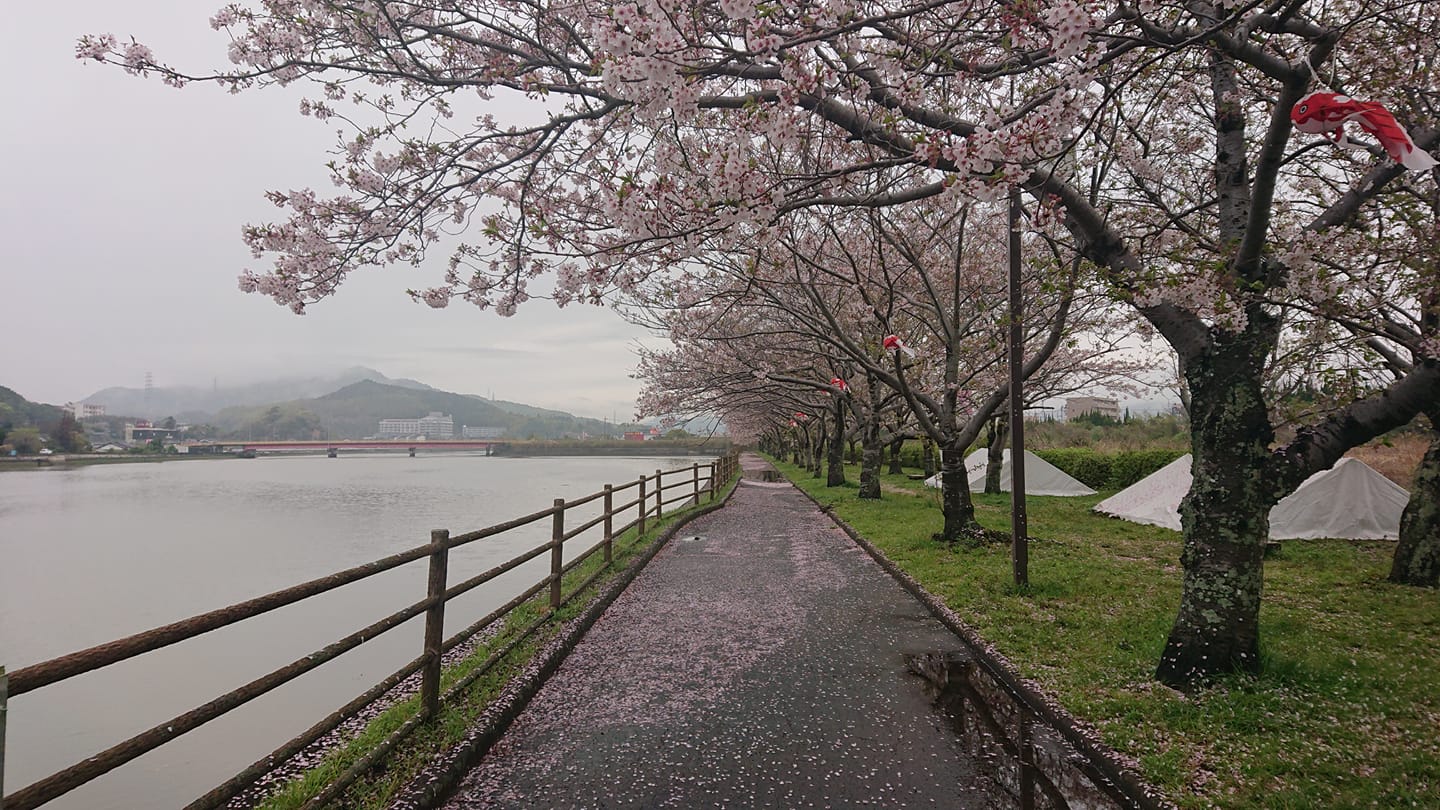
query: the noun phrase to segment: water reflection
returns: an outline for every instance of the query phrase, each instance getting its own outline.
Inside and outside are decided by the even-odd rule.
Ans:
[[[907,656],[908,669],[925,679],[927,693],[949,719],[966,753],[981,765],[993,807],[1012,807],[1024,810],[1115,810],[1145,806],[1102,774],[1089,758],[1076,751],[1060,734],[1021,703],[967,653],[953,652]]]
[[[363,456],[198,460],[0,473],[0,663],[11,670],[246,599],[426,543],[431,529],[472,530],[547,508],[555,497],[573,498],[665,468],[691,467],[697,458],[506,458],[473,455]],[[8,717],[5,786],[10,792],[315,650],[424,596],[427,569],[423,560],[304,602],[11,700]],[[420,652],[422,619],[415,619],[174,743],[161,748],[46,807],[90,808],[180,807],[369,687]],[[549,520],[452,550],[449,570],[457,582],[549,539]],[[446,629],[453,633],[545,575],[549,561],[540,559],[450,603]],[[588,535],[567,546],[567,558],[599,539]],[[596,513],[580,510],[572,518],[578,522]]]

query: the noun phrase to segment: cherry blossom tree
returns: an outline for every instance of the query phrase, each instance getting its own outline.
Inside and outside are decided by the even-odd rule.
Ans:
[[[213,24],[232,33],[232,70],[196,75],[163,65],[144,45],[101,34],[82,39],[77,54],[179,84],[208,79],[238,90],[312,80],[317,91],[301,112],[349,127],[330,166],[341,192],[329,198],[307,189],[270,195],[288,219],[247,228],[246,240],[273,269],[242,274],[241,286],[299,310],[333,293],[357,267],[422,261],[434,246],[458,240],[438,284],[414,294],[437,307],[457,297],[505,315],[529,297],[531,280],[553,275],[558,302],[597,301],[706,252],[731,248],[803,209],[839,206],[879,209],[926,200],[938,211],[1001,196],[1014,183],[1064,221],[1078,253],[1176,349],[1191,398],[1195,484],[1182,507],[1185,538],[1183,599],[1156,675],[1182,686],[1224,671],[1258,668],[1261,556],[1269,507],[1311,473],[1330,466],[1346,449],[1405,422],[1440,396],[1436,344],[1424,341],[1401,378],[1277,442],[1261,380],[1279,341],[1286,307],[1309,303],[1324,312],[1332,276],[1313,258],[1334,234],[1375,208],[1403,170],[1378,151],[1345,154],[1329,142],[1295,137],[1289,112],[1319,78],[1337,91],[1386,101],[1425,149],[1440,141],[1428,112],[1440,9],[1422,0],[1138,1],[1102,5],[1066,0],[1019,5],[921,0],[774,5],[735,0],[342,3],[319,0],[269,0],[222,8]],[[497,120],[487,104],[528,99],[530,124]],[[1375,313],[1353,313],[1376,332]]]
[[[997,217],[972,216],[970,206],[953,215],[916,205],[884,211],[854,211],[789,217],[784,224],[753,235],[745,252],[719,252],[694,259],[689,267],[657,276],[639,290],[641,300],[665,302],[650,325],[664,328],[674,342],[732,341],[737,337],[770,336],[766,344],[743,343],[749,362],[773,379],[803,386],[805,379],[778,367],[794,365],[795,340],[843,379],[851,368],[875,403],[828,382],[834,405],[828,422],[837,427],[845,411],[853,412],[866,443],[866,496],[878,495],[878,469],[884,419],[880,386],[902,397],[917,428],[943,448],[942,501],[945,542],[985,536],[974,519],[963,454],[1007,395],[1004,310],[995,306],[1005,293],[1005,224]],[[1061,279],[1051,278],[1058,264],[1052,248],[1028,269],[1025,286],[1032,314],[1027,327],[1034,351],[1025,370],[1041,398],[1139,371],[1139,361],[1117,361],[1115,348],[1134,326],[1117,318],[1107,297],[1076,292],[1078,261],[1070,261]],[[915,344],[915,356],[885,346],[903,333]],[[830,441],[831,471],[839,467],[840,445]],[[725,348],[718,363],[726,365],[734,348]],[[832,473],[830,484],[844,481]]]

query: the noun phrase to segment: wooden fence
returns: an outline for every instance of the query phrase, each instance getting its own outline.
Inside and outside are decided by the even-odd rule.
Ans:
[[[443,703],[454,698],[552,619],[556,610],[583,592],[611,566],[614,539],[634,527],[643,536],[648,519],[658,523],[669,506],[700,504],[703,493],[713,502],[719,488],[739,472],[736,456],[727,455],[710,464],[653,473],[623,485],[605,485],[603,490],[569,501],[557,497],[549,508],[507,522],[454,536],[447,530],[433,530],[429,543],[295,586],[10,672],[0,666],[0,810],[28,810],[45,804],[363,644],[417,616],[425,614],[422,654],[291,740],[187,805],[186,810],[222,807],[265,774],[356,715],[415,673],[420,673],[420,710],[304,806],[318,809],[338,797],[355,780],[377,764],[422,723],[437,716]],[[426,597],[374,623],[202,705],[5,796],[4,791],[5,718],[8,700],[29,692],[325,593],[423,558],[429,563]],[[550,574],[450,638],[445,637],[445,604],[549,551]],[[448,553],[451,549],[546,519],[551,519],[551,539],[504,563],[455,584],[449,584]],[[442,656],[508,616],[513,610],[548,589],[548,610],[441,694]],[[563,544],[596,527],[603,527],[602,540],[565,563]],[[603,565],[567,593],[563,577],[598,553],[603,555]],[[567,528],[568,511],[604,499],[600,515],[586,522]],[[636,488],[635,499],[616,504],[615,497]],[[620,527],[614,521],[633,514],[634,518]]]

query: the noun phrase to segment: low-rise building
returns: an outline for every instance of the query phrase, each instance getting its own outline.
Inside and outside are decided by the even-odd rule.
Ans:
[[[106,406],[97,404],[91,404],[70,402],[62,406],[63,410],[69,413],[76,419],[80,419],[96,417],[101,417],[106,415]]]
[[[377,435],[381,438],[396,438],[416,436],[420,434],[419,420],[414,418],[386,418],[379,420],[379,427]]]
[[[506,429],[503,427],[490,427],[482,426],[478,427],[470,426],[463,426],[462,431],[463,437],[469,439],[483,439],[498,438],[503,436]]]
[[[176,429],[168,429],[156,426],[147,421],[141,420],[134,423],[126,423],[124,431],[124,444],[129,445],[145,444],[157,439],[164,441],[173,440],[180,431]]]
[[[428,439],[452,438],[454,434],[453,417],[437,412],[431,412],[427,416],[419,418],[388,418],[379,420],[378,437],[383,438],[397,438],[422,436]]]
[[[1118,400],[1110,398],[1087,397],[1073,397],[1065,399],[1065,419],[1072,420],[1089,414],[1093,414],[1117,420],[1121,417]]]

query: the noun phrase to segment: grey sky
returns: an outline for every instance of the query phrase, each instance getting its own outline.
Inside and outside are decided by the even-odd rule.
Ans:
[[[262,297],[238,292],[235,278],[243,267],[261,268],[239,239],[240,227],[281,214],[261,196],[266,189],[331,188],[322,168],[336,128],[297,115],[298,91],[231,94],[205,85],[178,90],[73,57],[74,42],[84,33],[109,33],[148,44],[160,59],[194,70],[225,65],[226,38],[206,24],[222,0],[73,0],[55,4],[12,4],[5,10],[10,42],[0,53],[0,245],[0,383],[33,400],[61,403],[114,384],[139,388],[150,371],[157,386],[232,382],[366,364],[390,376],[414,378],[446,390],[485,394],[596,417],[630,416],[638,384],[627,376],[635,364],[633,345],[646,334],[607,311],[532,301],[508,320],[458,304],[440,312],[410,301],[403,290],[437,283],[444,256],[428,270],[397,267],[356,273],[337,296],[298,318]]]

